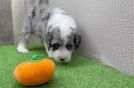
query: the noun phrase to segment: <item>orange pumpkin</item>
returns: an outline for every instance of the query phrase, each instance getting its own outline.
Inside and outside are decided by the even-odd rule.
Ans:
[[[43,84],[51,80],[52,80],[54,74],[55,68],[55,64],[52,60],[48,59],[44,59],[39,61],[33,62],[23,62],[16,67],[14,71],[14,76],[16,80],[17,80],[22,84],[26,86],[34,86]]]

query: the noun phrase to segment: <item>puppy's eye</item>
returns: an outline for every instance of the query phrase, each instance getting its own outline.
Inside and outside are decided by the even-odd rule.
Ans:
[[[70,50],[73,48],[73,45],[71,44],[67,44],[66,47],[69,51]]]
[[[52,46],[53,50],[55,50],[60,49],[58,48],[62,45],[58,44],[53,44]]]

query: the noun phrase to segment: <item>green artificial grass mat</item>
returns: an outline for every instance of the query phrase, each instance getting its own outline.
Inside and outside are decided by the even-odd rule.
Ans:
[[[43,85],[34,87],[26,87],[17,82],[13,77],[13,72],[17,64],[21,63],[21,62],[29,60],[33,55],[38,55],[45,54],[45,57],[47,57],[47,54],[43,52],[45,52],[44,48],[43,48],[40,46],[29,47],[30,51],[30,53],[26,54],[21,54],[16,51],[16,47],[11,45],[7,45],[9,46],[0,46],[0,88],[134,88],[134,77],[129,76],[118,71],[114,69],[103,65],[97,62],[93,59],[88,59],[77,54],[73,54],[71,62],[64,64],[66,63],[56,63],[56,69],[53,80]]]

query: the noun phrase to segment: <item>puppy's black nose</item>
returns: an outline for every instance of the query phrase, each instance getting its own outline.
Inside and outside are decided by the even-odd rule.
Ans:
[[[64,61],[65,59],[64,58],[60,58],[60,61]]]

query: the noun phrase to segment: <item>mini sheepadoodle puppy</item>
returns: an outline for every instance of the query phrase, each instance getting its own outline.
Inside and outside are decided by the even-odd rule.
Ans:
[[[71,56],[74,50],[75,50],[78,48],[81,41],[81,37],[79,33],[78,32],[76,23],[72,17],[68,15],[65,11],[58,8],[49,8],[47,5],[43,4],[43,0],[25,0],[25,7],[24,22],[22,30],[22,34],[21,34],[17,48],[18,51],[22,53],[27,53],[29,52],[27,48],[26,47],[27,42],[28,42],[31,35],[33,35],[39,37],[44,45],[47,53],[49,57],[54,58],[56,61],[61,62],[68,62],[71,60]]]

